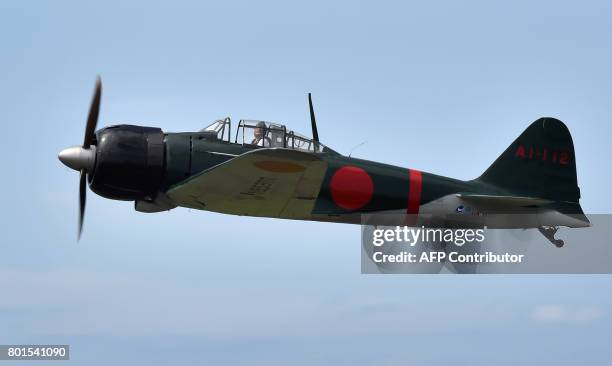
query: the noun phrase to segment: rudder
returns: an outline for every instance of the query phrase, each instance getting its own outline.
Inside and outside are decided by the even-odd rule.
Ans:
[[[573,202],[578,202],[581,193],[577,184],[575,157],[573,142],[569,130],[563,122],[554,118],[546,117],[535,121],[513,142],[477,180],[526,196],[537,197],[558,201]]]

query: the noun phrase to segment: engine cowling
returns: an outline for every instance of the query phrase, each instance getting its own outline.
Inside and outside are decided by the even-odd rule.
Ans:
[[[89,185],[92,191],[103,197],[119,200],[135,200],[150,199],[155,196],[161,185],[164,172],[164,133],[158,128],[130,125],[117,125],[101,129],[96,132],[96,152],[94,169],[88,176]]]

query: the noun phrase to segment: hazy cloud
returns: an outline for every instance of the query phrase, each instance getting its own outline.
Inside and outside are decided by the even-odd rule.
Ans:
[[[531,318],[538,323],[561,324],[588,324],[600,319],[605,315],[604,311],[601,307],[595,306],[577,306],[573,307],[562,305],[541,305],[532,310]]]
[[[24,333],[36,334],[141,336],[155,334],[169,334],[213,337],[252,338],[282,336],[309,336],[322,334],[341,336],[360,334],[409,334],[470,328],[475,329],[496,328],[511,324],[515,315],[511,308],[494,309],[489,306],[465,306],[456,303],[452,312],[444,302],[424,308],[418,304],[389,297],[372,300],[367,294],[350,296],[342,299],[331,299],[324,294],[313,296],[298,290],[280,293],[275,288],[261,288],[255,292],[249,289],[248,283],[238,287],[213,286],[152,280],[142,276],[127,275],[118,273],[111,274],[85,270],[70,270],[35,272],[0,270],[0,287],[5,295],[0,302],[0,308],[6,317],[16,316]],[[8,319],[0,316],[0,324]]]

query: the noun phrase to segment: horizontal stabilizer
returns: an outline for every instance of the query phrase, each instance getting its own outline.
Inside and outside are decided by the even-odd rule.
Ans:
[[[456,195],[463,200],[481,204],[487,204],[505,207],[522,207],[541,206],[553,203],[555,201],[534,197],[514,196],[492,195],[473,194],[465,193],[460,193]]]

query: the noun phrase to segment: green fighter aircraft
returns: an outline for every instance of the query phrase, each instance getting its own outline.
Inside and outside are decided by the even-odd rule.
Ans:
[[[309,94],[312,138],[304,137],[280,124],[261,121],[241,120],[234,132],[229,118],[218,120],[199,132],[166,133],[158,128],[122,124],[108,127],[95,131],[100,107],[101,83],[98,77],[86,127],[83,145],[65,149],[58,154],[61,162],[80,173],[79,239],[81,234],[86,200],[86,184],[97,194],[110,199],[135,201],[135,210],[148,213],[170,210],[178,206],[237,215],[360,224],[364,218],[392,212],[392,217],[417,218],[419,225],[502,228],[538,228],[554,245],[563,246],[563,241],[553,237],[559,227],[586,227],[590,225],[579,204],[580,192],[577,183],[573,141],[567,128],[559,119],[541,118],[532,123],[481,176],[473,180],[463,181],[405,168],[344,156],[319,142],[312,102]],[[499,213],[512,215],[499,220]]]

